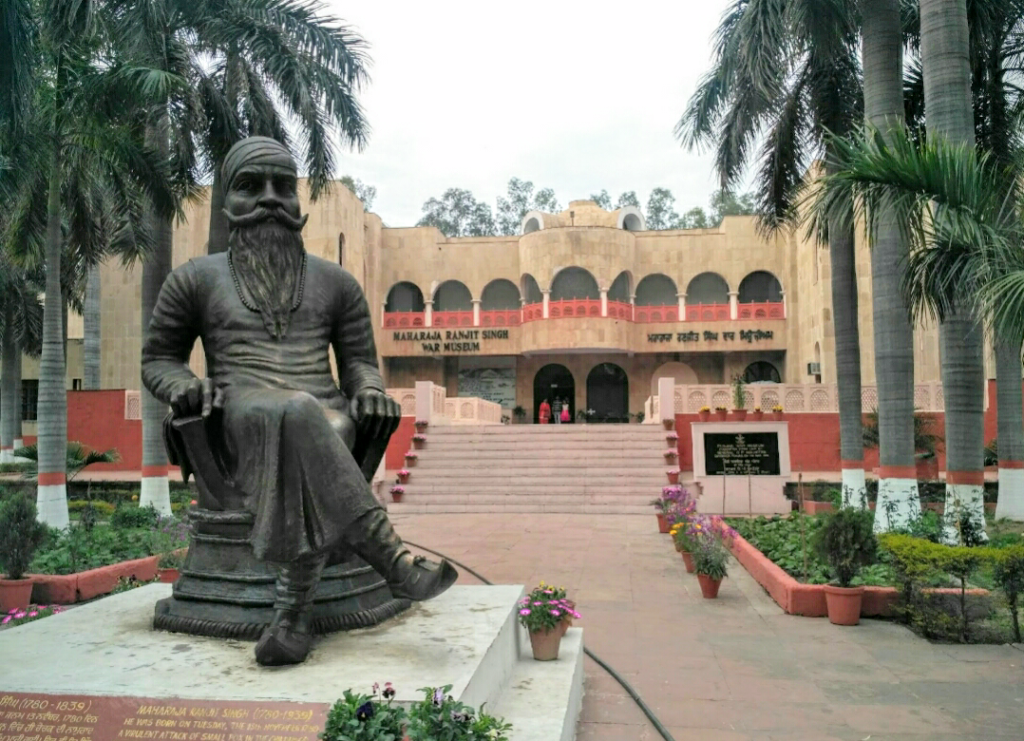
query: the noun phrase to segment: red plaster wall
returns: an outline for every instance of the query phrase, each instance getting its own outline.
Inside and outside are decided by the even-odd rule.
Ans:
[[[385,458],[385,465],[387,470],[398,470],[403,468],[405,464],[404,454],[412,448],[412,437],[415,432],[414,415],[402,416],[399,427],[390,439]],[[425,434],[429,435],[429,427]]]
[[[142,463],[142,420],[128,420],[124,419],[125,407],[125,390],[100,390],[96,391],[68,391],[68,440],[82,443],[92,449],[101,451],[115,448],[121,456],[121,461],[114,464],[98,464],[90,467],[89,471],[116,470],[140,470]]]

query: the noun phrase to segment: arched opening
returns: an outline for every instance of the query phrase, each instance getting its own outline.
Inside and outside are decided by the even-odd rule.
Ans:
[[[643,278],[636,287],[636,306],[678,306],[677,288],[675,282],[670,278],[662,274],[651,274]]]
[[[756,361],[748,365],[743,374],[743,379],[745,383],[781,383],[781,377],[778,370],[770,363],[766,361]]]
[[[640,219],[636,214],[631,213],[626,215],[623,220],[623,228],[628,231],[642,231],[642,223]]]
[[[442,312],[459,311],[472,311],[472,295],[468,288],[458,280],[450,280],[444,282],[437,287],[434,294],[434,310]]]
[[[524,274],[521,279],[521,292],[527,304],[539,304],[543,302],[543,296],[537,282],[533,276],[529,274]]]
[[[344,267],[344,256],[345,238],[344,233],[339,233],[338,242],[338,262],[339,266]]]
[[[392,286],[388,293],[385,305],[384,327],[388,328],[405,327],[424,327],[424,314],[425,304],[422,292],[419,287],[412,283],[403,281]]]
[[[740,284],[738,290],[738,302],[743,303],[776,303],[782,301],[782,288],[780,283],[774,275],[766,271],[756,271],[747,275]]]
[[[622,271],[616,278],[611,285],[608,292],[608,300],[627,304],[630,303],[632,284],[631,276],[628,271]]]
[[[651,386],[651,395],[655,397],[658,393],[658,383],[661,378],[672,378],[674,381],[674,385],[698,385],[698,378],[696,372],[687,364],[680,362],[668,362],[656,369],[652,377]]]
[[[585,299],[600,300],[600,291],[597,281],[589,271],[578,267],[568,267],[558,272],[551,285],[551,300],[555,301],[579,299]]]
[[[496,279],[487,284],[483,290],[481,297],[481,309],[485,311],[515,309],[520,308],[520,292],[513,282],[506,279]]]
[[[563,404],[568,404],[570,422],[575,419],[575,380],[568,368],[560,364],[550,364],[541,368],[535,375],[533,389],[533,415],[535,423],[539,422],[539,410],[542,402],[546,400],[554,412],[556,408],[560,410]]]
[[[687,305],[706,305],[729,304],[729,287],[724,278],[716,273],[708,272],[697,275],[691,280],[687,287],[686,298]]]
[[[532,217],[527,219],[523,226],[523,234],[528,234],[540,230],[541,226],[538,218]]]
[[[601,363],[593,368],[587,376],[587,412],[594,410],[590,421],[614,423],[629,423],[628,397],[628,377],[621,367],[612,363]]]

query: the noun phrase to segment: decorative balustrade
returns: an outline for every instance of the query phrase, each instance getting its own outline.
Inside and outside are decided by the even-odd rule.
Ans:
[[[474,311],[434,311],[432,317],[432,327],[470,327],[474,326]]]
[[[838,413],[838,393],[836,384],[767,384],[749,384],[745,386],[745,409],[750,410],[758,407],[766,413],[776,406],[782,406],[784,413]],[[677,385],[674,390],[675,412],[679,414],[695,414],[702,408],[733,407],[733,386],[722,384],[718,385]],[[925,412],[944,412],[944,398],[941,383],[915,384],[915,409]],[[877,407],[877,386],[865,384],[862,388],[862,410],[866,414]]]
[[[451,399],[446,399],[444,416],[454,424],[501,424],[502,410],[501,405],[476,397],[459,397]]]
[[[685,321],[690,322],[700,321],[704,322],[709,321],[729,321],[731,317],[730,304],[703,304],[701,305],[689,305],[685,307]]]
[[[404,328],[425,327],[425,316],[424,312],[386,312],[384,315],[384,328]]]
[[[522,310],[522,319],[523,323],[539,320],[543,319],[543,303],[537,303],[535,304],[525,304]]]
[[[445,388],[429,382],[418,382],[415,388],[389,388],[385,392],[398,402],[401,408],[402,416],[414,416],[419,421],[425,421],[437,426],[457,424],[472,424],[485,425],[502,423],[502,408],[499,404],[475,397],[459,397],[449,398]]]
[[[633,321],[633,312],[634,308],[632,304],[623,302],[609,300],[607,303],[607,314],[608,318],[613,318],[626,321]]]
[[[677,304],[669,306],[636,306],[634,313],[634,322],[639,323],[654,323],[675,322],[679,322],[679,312]]]
[[[549,318],[553,319],[575,317],[575,318],[586,317],[598,318],[602,316],[601,305],[601,299],[572,299],[571,300],[549,301]]]
[[[738,305],[737,317],[741,320],[750,319],[785,319],[785,305],[780,302],[765,302],[763,303],[742,303]]]
[[[489,310],[480,312],[480,326],[485,327],[499,327],[518,326],[524,320],[523,315],[524,311],[520,309],[512,309],[510,310]]]

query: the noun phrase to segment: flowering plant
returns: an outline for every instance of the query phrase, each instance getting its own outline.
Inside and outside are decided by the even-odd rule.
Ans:
[[[665,515],[674,523],[688,519],[696,511],[696,501],[688,491],[680,485],[675,484],[663,487],[661,497],[652,501],[657,510]]]
[[[343,698],[336,701],[329,712],[324,731],[319,737],[325,741],[377,741],[384,739],[399,741],[403,736],[407,718],[405,710],[399,706],[394,706],[393,701],[396,693],[390,682],[385,684],[382,691],[377,682],[373,686],[371,695],[353,693],[349,690],[345,690]]]
[[[564,621],[571,619],[580,619],[581,615],[575,610],[575,603],[567,598],[567,593],[565,588],[550,586],[543,582],[535,588],[519,602],[518,618],[520,623],[531,633],[547,631],[555,628]]]
[[[390,493],[394,495],[401,495],[405,493],[404,487],[400,485],[394,485],[390,487]]]
[[[508,741],[512,726],[501,719],[485,713],[482,706],[478,711],[455,700],[449,694],[452,684],[436,688],[421,688],[425,695],[424,699],[413,705],[409,714],[409,723],[405,731],[410,741],[433,741],[443,739],[450,741]]]
[[[413,451],[409,451],[403,456],[407,459],[416,459],[418,458],[418,454]]]
[[[709,412],[711,411],[710,407],[706,406],[702,406],[699,410],[699,412]]]
[[[41,619],[45,617],[63,612],[64,608],[58,605],[32,605],[27,610],[22,610],[15,608],[6,613],[0,620],[0,625],[13,627],[25,623]]]
[[[719,539],[712,537],[705,537],[700,540],[697,548],[694,552],[694,558],[695,572],[720,581],[727,576],[727,552]]]
[[[776,405],[772,407],[772,411],[775,412],[782,412],[784,408],[780,405]]]
[[[755,412],[760,412],[762,411],[760,407],[759,406],[755,406],[753,410]]]
[[[675,431],[667,433],[666,438],[667,440],[671,441],[678,440],[678,435]]]
[[[672,448],[668,448],[664,453],[665,458],[672,458],[678,456],[678,451]]]
[[[722,406],[717,406],[716,405],[715,410],[719,412],[726,412],[728,411],[726,407]]]
[[[180,569],[184,564],[186,554],[179,550],[175,550],[162,554],[159,559],[158,563],[158,567],[164,569]]]
[[[681,472],[681,470],[677,468],[673,468],[675,469],[670,469],[666,472],[670,475],[679,475]]]
[[[402,476],[407,477],[410,475],[410,471],[408,469],[402,468],[404,469],[400,469],[397,473],[398,476]]]
[[[736,536],[736,531],[724,522],[721,517],[695,514],[687,518],[676,522],[669,531],[681,551],[692,553],[698,553],[705,545],[705,541],[710,541],[717,545],[724,541],[730,541]]]
[[[426,439],[426,435],[417,433],[412,436],[412,440],[416,442],[425,442],[427,438]]]

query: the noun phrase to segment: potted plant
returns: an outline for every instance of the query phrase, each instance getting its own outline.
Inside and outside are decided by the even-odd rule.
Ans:
[[[742,376],[737,374],[733,378],[732,386],[734,407],[733,411],[737,421],[741,421],[745,420],[747,413],[745,406],[746,402],[745,391],[745,383]]]
[[[824,585],[829,621],[838,625],[855,625],[859,623],[864,586],[851,587],[851,583],[863,566],[872,563],[876,557],[877,544],[873,529],[873,517],[869,511],[852,508],[843,508],[827,516],[825,522],[815,533],[812,545],[819,556],[829,564],[835,583]]]
[[[412,436],[413,445],[415,449],[422,449],[425,445],[427,439],[425,435],[420,433],[417,433]]]
[[[726,421],[728,413],[728,408],[721,406],[717,406],[715,409],[715,417],[716,421]]]
[[[783,409],[781,405],[775,405],[772,409],[772,419],[775,421],[781,421],[783,418]]]
[[[667,462],[671,463],[673,461],[678,457],[678,452],[676,448],[667,448],[663,454]]]
[[[518,405],[513,408],[512,414],[514,418],[517,423],[522,424],[526,418],[527,414],[526,410],[522,405]]]
[[[391,683],[386,683],[382,691],[378,684],[374,683],[371,695],[357,694],[345,689],[343,697],[335,702],[328,714],[325,727],[319,738],[325,741],[377,741],[381,739],[403,739],[408,720],[405,710],[400,706],[394,706],[393,702],[396,692]]]
[[[662,423],[665,430],[669,430],[673,429],[675,420],[674,421],[674,416],[671,416],[671,412],[669,410],[670,416],[666,417],[662,417]]]
[[[750,417],[752,421],[761,421],[763,418],[763,412],[759,406],[755,406],[751,412]]]
[[[706,517],[698,515],[674,524],[670,530],[677,550],[681,554],[687,573],[695,573],[694,553],[698,550],[703,539],[710,536],[710,528]]]
[[[490,741],[509,741],[512,726],[501,718],[489,715],[482,706],[477,710],[453,699],[450,694],[452,685],[434,688],[430,687],[422,688],[424,699],[412,705],[409,714],[409,721],[405,731],[407,741],[475,741],[483,739]],[[376,741],[400,737],[386,735],[371,736]],[[348,736],[342,736],[336,741],[349,740]]]
[[[428,426],[428,421],[424,420],[416,420],[414,423],[416,430],[420,432],[424,431]]]
[[[717,598],[721,582],[727,575],[727,552],[718,537],[712,534],[708,534],[701,537],[694,553],[694,566],[703,597],[707,599]]]
[[[397,484],[390,487],[389,491],[392,496],[394,502],[400,503],[405,492],[404,486]]]
[[[0,611],[25,610],[31,601],[33,581],[24,576],[34,555],[46,536],[47,532],[46,526],[37,521],[36,507],[24,493],[16,493],[0,503],[0,573],[6,577],[0,579]]]
[[[397,474],[398,482],[402,484],[407,483],[411,472],[407,469],[403,468],[398,471]]]
[[[704,406],[699,409],[698,414],[698,420],[701,422],[706,422],[710,419],[711,411],[710,407]]]
[[[177,581],[180,576],[180,571],[184,563],[185,554],[179,550],[166,553],[160,556],[157,572],[158,578],[161,583],[173,583]]]
[[[669,483],[675,485],[679,483],[679,478],[681,471],[677,468],[666,471]]]
[[[669,531],[668,515],[670,508],[670,503],[663,497],[652,500],[651,503],[656,509],[656,515],[658,526],[658,532],[666,535]]]
[[[410,449],[405,455],[405,462],[407,467],[411,467],[415,466],[418,459],[418,454]]]
[[[674,431],[666,431],[666,440],[669,445],[676,445],[679,438],[678,434]]]
[[[582,617],[575,609],[575,604],[567,598],[565,590],[547,586],[542,582],[540,586],[534,589],[519,602],[518,617],[520,624],[526,628],[530,636],[534,659],[540,661],[547,661],[557,659],[561,639],[568,627],[568,621]]]

